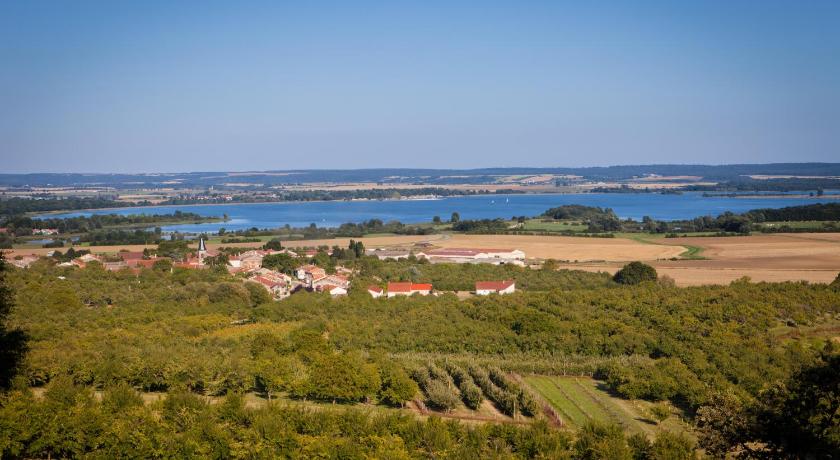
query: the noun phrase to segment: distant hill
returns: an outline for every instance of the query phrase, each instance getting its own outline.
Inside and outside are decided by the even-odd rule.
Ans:
[[[618,181],[653,175],[662,176],[697,176],[710,181],[740,183],[753,181],[746,176],[795,176],[799,177],[822,176],[840,177],[840,163],[777,163],[773,164],[699,165],[629,165],[602,167],[568,168],[558,167],[532,167],[464,169],[393,169],[316,170],[263,171],[247,172],[200,172],[145,174],[66,174],[56,173],[0,174],[0,186],[13,187],[56,186],[108,186],[120,189],[164,186],[178,188],[201,186],[221,186],[227,183],[277,185],[321,182],[336,183],[354,182],[419,183],[439,185],[468,183],[477,184],[494,182],[498,176],[521,175],[561,175],[580,176],[584,179]]]

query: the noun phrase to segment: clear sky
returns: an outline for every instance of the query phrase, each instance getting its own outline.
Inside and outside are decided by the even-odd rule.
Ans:
[[[80,1],[4,0],[0,6],[0,172],[135,172],[392,167],[582,166],[620,164],[840,161],[840,1],[561,2],[495,1],[342,2]]]

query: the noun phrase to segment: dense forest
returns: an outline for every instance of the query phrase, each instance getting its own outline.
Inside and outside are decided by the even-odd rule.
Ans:
[[[243,409],[239,395],[251,392],[271,396],[387,408],[412,398],[419,386],[432,404],[453,404],[448,385],[463,385],[462,397],[475,393],[473,385],[500,407],[522,394],[503,380],[503,372],[596,375],[623,397],[673,401],[709,433],[700,439],[724,450],[771,436],[760,430],[761,421],[777,413],[791,394],[779,393],[777,406],[758,406],[769,388],[832,358],[819,335],[800,339],[783,331],[815,327],[840,319],[840,286],[797,283],[756,284],[742,281],[726,286],[678,288],[666,282],[617,283],[605,274],[488,266],[386,262],[364,257],[351,263],[361,271],[354,286],[399,279],[432,282],[441,290],[469,289],[477,279],[515,279],[520,292],[506,296],[475,297],[461,300],[449,293],[436,297],[375,299],[356,287],[347,298],[332,299],[326,294],[301,293],[275,303],[261,287],[234,279],[223,270],[144,269],[141,273],[109,272],[94,264],[83,270],[54,267],[48,261],[6,274],[16,305],[9,317],[9,326],[27,332],[30,349],[15,385],[18,390],[5,397],[0,420],[18,420],[20,412],[89,414],[90,425],[78,427],[80,437],[93,444],[67,445],[41,415],[27,419],[55,437],[44,440],[16,424],[0,429],[0,449],[15,455],[61,455],[131,436],[130,432],[114,433],[103,427],[131,427],[131,421],[155,419],[145,427],[153,433],[173,431],[197,450],[219,445],[250,451],[237,442],[260,435],[249,421],[240,426],[216,412],[231,403],[242,420],[270,420],[282,427],[295,450],[319,442],[346,444],[368,453],[345,433],[325,427],[358,416],[377,435],[397,436],[410,456],[421,456],[415,440],[389,428],[375,431],[381,420],[399,420],[423,439],[437,422],[373,417],[353,410],[332,414],[298,413],[285,406]],[[514,440],[494,441],[493,430],[509,430],[527,437],[534,428],[447,428],[453,447],[461,437],[477,436],[473,454],[494,445],[515,456],[531,456]],[[560,458],[588,458],[576,450],[584,436],[549,432]],[[741,437],[719,435],[721,418],[735,413],[753,428]],[[174,398],[149,406],[138,405],[134,391],[168,391]],[[310,431],[278,421],[299,416],[320,427]],[[632,458],[633,440],[616,435],[613,446]],[[211,407],[192,395],[231,398]],[[730,398],[731,412],[715,412],[720,398]],[[46,397],[33,399],[29,387],[47,387]],[[91,398],[91,388],[106,391],[101,403]],[[114,411],[110,404],[128,404],[135,409]],[[591,427],[596,433],[610,432],[608,427]],[[154,435],[151,446],[163,449]],[[813,433],[825,446],[827,437]]]

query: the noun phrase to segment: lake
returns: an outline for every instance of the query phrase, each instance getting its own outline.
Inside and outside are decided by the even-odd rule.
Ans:
[[[838,202],[837,196],[812,198],[798,196],[734,198],[730,197],[705,197],[699,192],[688,192],[681,195],[666,195],[653,193],[627,194],[610,193],[489,195],[420,200],[298,202],[134,207],[53,214],[48,217],[88,216],[92,214],[170,214],[177,210],[196,213],[205,216],[221,216],[226,213],[231,220],[221,223],[171,225],[163,227],[163,231],[196,232],[215,232],[220,228],[231,230],[251,228],[275,228],[284,226],[301,227],[314,223],[320,227],[334,227],[346,222],[359,222],[375,218],[385,221],[396,220],[406,223],[430,222],[436,214],[446,221],[453,212],[458,212],[462,219],[507,218],[514,216],[535,216],[552,207],[567,204],[576,204],[612,208],[619,217],[641,220],[644,215],[659,220],[678,220],[707,215],[716,216],[727,211],[739,213],[758,208],[776,208],[823,202]]]

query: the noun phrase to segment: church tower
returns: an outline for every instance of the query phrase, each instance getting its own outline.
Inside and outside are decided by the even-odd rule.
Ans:
[[[204,265],[204,259],[207,255],[207,251],[205,241],[203,237],[199,239],[198,255],[198,259],[199,265]]]

